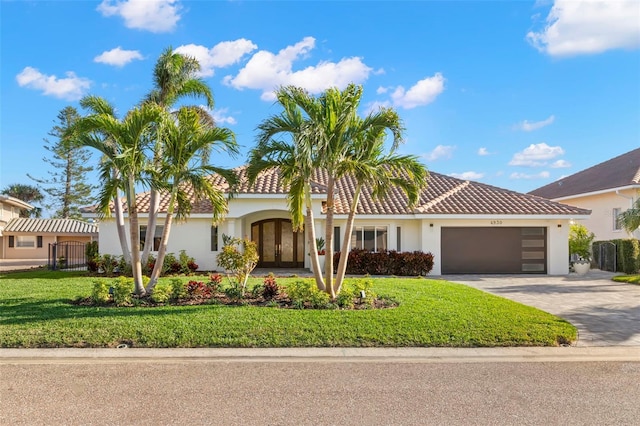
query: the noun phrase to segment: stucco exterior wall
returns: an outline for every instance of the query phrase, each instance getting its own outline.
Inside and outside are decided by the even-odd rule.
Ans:
[[[55,243],[56,239],[55,236],[45,235],[43,237],[43,243],[41,248],[36,247],[32,248],[28,247],[8,247],[8,242],[9,238],[6,234],[3,238],[4,250],[4,259],[35,259],[46,260],[48,257],[48,250],[49,244]]]
[[[623,229],[616,230],[614,227],[614,219],[613,212],[614,208],[619,208],[624,211],[631,207],[638,194],[634,189],[621,190],[618,195],[615,191],[593,195],[580,197],[561,199],[561,203],[592,210],[591,216],[587,219],[578,222],[583,224],[592,232],[596,235],[596,240],[605,240],[631,238],[632,236]],[[640,233],[636,232],[635,238],[640,238]]]
[[[457,218],[373,217],[356,217],[355,226],[383,226],[388,228],[387,248],[391,250],[409,251],[420,250],[434,254],[434,268],[430,275],[441,275],[441,228],[449,226],[472,227],[502,226],[507,227],[545,227],[547,231],[547,272],[551,275],[563,275],[568,273],[568,243],[569,219],[537,219],[533,218],[517,219],[501,219],[483,218],[471,219],[462,217]],[[201,270],[217,270],[216,260],[217,251],[212,251],[210,238],[212,222],[210,216],[194,215],[186,222],[173,224],[167,251],[177,254],[183,249],[193,257]],[[239,237],[249,237],[252,223],[265,219],[282,218],[290,218],[285,201],[264,199],[258,202],[247,200],[234,200],[228,217],[218,225],[218,249],[222,248],[222,234]],[[107,253],[117,255],[121,253],[114,220],[100,222],[99,245],[101,254]],[[325,218],[320,213],[320,205],[318,201],[316,217],[316,237],[324,237]],[[345,217],[339,217],[334,220],[334,226],[341,227],[341,242],[344,235]],[[397,248],[397,228],[401,229],[401,246]],[[310,268],[309,256],[305,256],[305,267]],[[141,224],[145,224],[146,220],[142,218]]]

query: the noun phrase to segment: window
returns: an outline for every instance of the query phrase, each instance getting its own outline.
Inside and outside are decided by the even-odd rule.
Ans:
[[[396,249],[399,253],[401,250],[401,227],[398,227],[396,228],[397,232],[397,247]]]
[[[621,230],[622,228],[620,223],[619,222],[619,216],[621,213],[621,208],[613,208],[612,214],[613,224],[613,230]]]
[[[340,240],[341,236],[340,227],[334,227],[334,252],[338,252],[341,251],[341,242]]]
[[[37,236],[37,246],[38,248],[42,248],[43,246],[43,236]]]
[[[158,251],[160,246],[164,226],[156,226],[152,251]],[[140,227],[140,241],[141,249],[143,248],[146,240],[146,236],[147,226],[142,224]]]
[[[34,236],[16,236],[15,243],[16,248],[35,248],[36,246],[36,237]]]
[[[375,252],[387,250],[387,228],[378,226],[367,226],[365,227],[355,227],[352,233],[351,240],[351,249],[362,249]]]
[[[211,226],[210,235],[211,239],[210,241],[211,247],[211,251],[218,251],[218,227],[216,226]]]

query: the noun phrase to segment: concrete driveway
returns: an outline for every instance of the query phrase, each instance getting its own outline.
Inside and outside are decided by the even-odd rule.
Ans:
[[[571,274],[564,276],[544,276],[520,275],[516,276],[456,275],[442,276],[446,280],[463,284],[543,310],[565,319],[577,327],[579,334],[576,346],[640,346],[640,285],[612,282],[611,277],[617,274],[592,269],[586,276]]]

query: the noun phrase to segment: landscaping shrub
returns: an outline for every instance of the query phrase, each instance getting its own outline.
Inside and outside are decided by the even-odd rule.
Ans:
[[[219,273],[215,273],[210,275],[208,285],[211,291],[214,292],[218,291],[219,288],[222,281],[222,277]]]
[[[336,297],[336,304],[342,308],[353,308],[357,300],[361,305],[372,306],[377,296],[372,290],[373,280],[369,278],[364,278],[362,279],[348,279],[344,281],[340,294]],[[364,297],[362,297],[362,292],[364,292]]]
[[[182,281],[182,280],[178,278],[174,278],[171,282],[171,299],[176,300],[184,299],[188,296],[186,285]]]
[[[112,284],[113,290],[113,299],[115,304],[119,306],[131,303],[131,298],[134,288],[134,282],[133,278],[126,277],[124,276],[120,276],[114,280]]]
[[[98,272],[99,268],[99,256],[98,241],[92,241],[85,244],[85,256],[87,260],[87,267],[88,271],[93,273]]]
[[[186,289],[188,297],[193,299],[200,298],[211,298],[211,290],[204,282],[191,280],[187,284]]]
[[[154,303],[165,303],[171,299],[173,288],[171,284],[157,284],[154,288],[152,293],[150,297]]]
[[[268,276],[264,278],[261,288],[262,292],[262,297],[266,300],[270,300],[277,296],[280,290],[275,277],[273,274],[269,274]]]
[[[386,251],[378,252],[372,252],[365,250],[356,250],[349,251],[346,273],[354,275],[384,275],[407,276],[419,276],[426,275],[433,269],[433,254],[419,251],[409,252]],[[341,253],[337,252],[334,256],[334,268],[337,268]]]
[[[316,309],[325,308],[329,306],[330,299],[330,295],[323,291],[319,290],[313,280],[297,280],[287,286],[286,290],[293,306],[299,309],[302,309],[307,306]]]
[[[93,287],[92,291],[91,298],[94,304],[98,304],[98,305],[106,303],[110,300],[109,285],[105,280],[93,280]]]

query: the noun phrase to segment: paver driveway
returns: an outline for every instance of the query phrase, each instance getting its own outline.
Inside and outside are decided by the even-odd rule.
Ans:
[[[615,274],[592,269],[586,276],[579,276],[572,274],[565,276],[543,276],[521,275],[516,276],[456,275],[441,276],[446,280],[465,284],[551,313],[567,320],[577,327],[579,334],[576,346],[613,346],[620,345],[640,347],[640,285],[612,282],[611,277]]]

